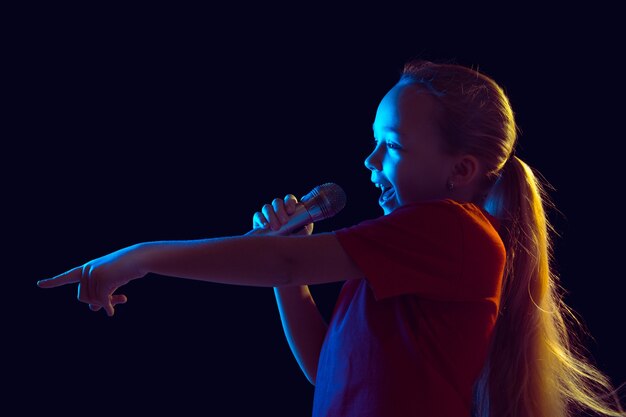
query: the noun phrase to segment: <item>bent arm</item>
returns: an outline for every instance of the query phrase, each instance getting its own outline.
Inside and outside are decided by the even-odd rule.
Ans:
[[[319,357],[328,326],[319,311],[307,285],[287,287],[274,288],[278,308],[284,332],[292,352],[301,369],[311,384],[315,385]]]
[[[302,371],[311,384],[315,385],[319,357],[327,329],[327,325],[317,307],[306,284],[316,284],[360,278],[361,274],[341,247],[333,233],[306,236],[289,236],[283,237],[251,236],[190,242],[159,242],[146,244],[148,250],[155,251],[150,257],[149,271],[161,274],[229,284],[263,286],[273,286],[284,333],[291,350]]]

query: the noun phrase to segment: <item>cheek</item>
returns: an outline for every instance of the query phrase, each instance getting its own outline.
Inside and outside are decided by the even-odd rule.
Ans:
[[[433,177],[432,172],[420,168],[425,168],[423,164],[406,164],[397,167],[396,174],[396,191],[398,200],[402,203],[407,203],[420,200],[427,196],[432,194],[437,182]]]
[[[407,178],[405,178],[399,182],[396,191],[397,198],[400,202],[405,203],[410,202],[416,199],[419,195],[419,184],[417,184],[413,181],[411,181]]]
[[[400,155],[390,153],[392,152],[387,152],[383,160],[383,166],[386,173],[388,177],[393,177],[397,178],[405,175],[406,171],[410,170],[411,163],[404,158]]]
[[[404,201],[408,201],[412,199],[421,187],[419,181],[419,173],[413,168],[412,170],[410,166],[400,166],[396,169],[394,178],[395,182],[396,192],[398,198]]]

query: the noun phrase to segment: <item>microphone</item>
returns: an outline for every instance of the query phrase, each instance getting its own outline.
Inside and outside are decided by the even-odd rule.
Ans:
[[[326,219],[335,215],[345,207],[346,201],[346,195],[343,189],[335,183],[325,183],[314,188],[307,194],[301,198],[300,204],[296,206],[295,212],[289,217],[288,221],[277,230],[258,228],[253,229],[245,235],[252,235],[261,234],[267,236],[287,235],[294,231],[299,229],[310,223]]]

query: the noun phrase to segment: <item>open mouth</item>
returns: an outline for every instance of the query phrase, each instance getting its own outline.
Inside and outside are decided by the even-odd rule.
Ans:
[[[379,204],[383,204],[390,200],[395,194],[395,190],[393,187],[385,185],[379,184],[375,184],[377,188],[381,188],[381,194],[379,198]]]

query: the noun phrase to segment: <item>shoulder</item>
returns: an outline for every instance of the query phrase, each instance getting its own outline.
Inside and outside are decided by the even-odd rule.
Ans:
[[[487,228],[493,228],[497,229],[499,225],[498,221],[488,213],[473,203],[468,203],[460,202],[450,199],[436,200],[406,204],[396,209],[392,213],[359,223],[355,226],[363,225],[366,226],[374,223],[394,225],[403,225],[408,227],[417,226],[429,228],[445,226],[445,229],[456,228],[467,222],[482,225]]]
[[[334,232],[341,242],[353,237],[364,238],[368,240],[381,240],[398,239],[405,243],[419,240],[432,243],[439,242],[448,246],[458,246],[459,250],[469,245],[482,244],[496,248],[499,252],[504,248],[498,232],[499,222],[483,209],[472,203],[459,202],[451,199],[447,199],[407,204],[398,208],[391,213],[371,220],[367,220],[354,226],[338,230]]]
[[[499,221],[477,205],[472,203],[460,202],[450,199],[446,199],[408,204],[397,209],[389,215],[391,219],[419,221],[433,223],[441,223],[443,222],[452,226],[465,226],[472,225],[480,229],[484,229],[487,231],[497,231],[500,226]]]
[[[374,252],[391,254],[396,257],[400,253],[421,251],[423,246],[431,248],[440,248],[444,246],[460,246],[461,230],[461,218],[457,210],[444,201],[433,201],[409,204],[401,206],[390,213],[376,218],[363,221],[355,225],[334,231],[334,233],[340,243],[348,253],[369,253]]]
[[[390,216],[399,215],[403,216],[421,214],[430,214],[434,216],[449,217],[477,217],[488,221],[496,219],[484,210],[473,203],[461,202],[451,199],[444,199],[442,200],[434,200],[407,204],[400,207],[390,214]]]
[[[464,208],[458,203],[448,200],[434,200],[425,202],[407,204],[395,209],[392,213],[361,222],[353,226],[335,231],[336,235],[342,243],[353,238],[370,241],[385,241],[387,246],[394,242],[398,245],[413,244],[417,242],[432,242],[436,241],[447,242],[451,245],[459,243],[463,235],[464,224],[470,215],[471,208]]]

